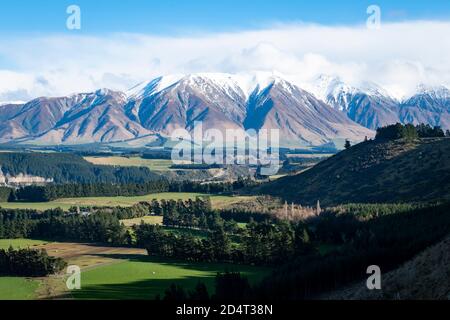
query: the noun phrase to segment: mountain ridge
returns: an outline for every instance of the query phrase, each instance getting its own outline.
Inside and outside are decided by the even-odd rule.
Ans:
[[[163,76],[140,84],[125,92],[102,89],[95,92],[74,94],[66,97],[53,98],[41,97],[21,105],[0,106],[0,143],[17,142],[33,144],[65,144],[106,143],[127,141],[154,134],[169,136],[175,129],[186,129],[191,132],[195,122],[202,121],[205,129],[218,129],[223,132],[227,129],[279,129],[283,145],[307,146],[341,142],[347,139],[357,143],[366,137],[373,137],[375,128],[394,123],[425,123],[434,126],[440,125],[445,129],[450,128],[450,95],[445,87],[436,90],[424,86],[417,94],[404,102],[397,101],[381,88],[372,83],[367,83],[361,88],[349,86],[336,77],[322,77],[322,95],[315,90],[306,90],[278,74],[261,72],[252,74],[201,73],[197,74]]]
[[[204,130],[217,129],[223,133],[228,129],[279,129],[286,143],[306,145],[320,145],[331,141],[348,139],[354,141],[362,140],[366,136],[373,136],[373,132],[354,123],[307,92],[273,74],[236,79],[227,74],[194,74],[185,76],[161,77],[140,85],[125,93],[105,89],[90,93],[58,98],[38,98],[24,105],[20,114],[4,116],[2,142],[19,140],[23,143],[48,144],[68,144],[98,142],[106,143],[124,141],[153,134],[171,135],[174,130],[181,129],[192,131],[196,122],[202,121]],[[271,103],[267,113],[263,108],[253,108],[249,118],[250,99],[258,94],[265,95],[265,99]],[[259,117],[260,123],[256,126],[250,120],[251,116]]]
[[[358,87],[350,85],[342,81],[341,78],[322,75],[317,78],[313,86],[313,90],[318,98],[324,101],[334,108],[347,114],[349,118],[365,127],[375,130],[380,127],[392,124],[399,123],[406,124],[410,123],[417,125],[423,123],[433,126],[440,126],[445,129],[450,129],[450,90],[443,86],[431,87],[433,86],[420,85],[416,88],[416,92],[412,96],[401,99],[394,98],[385,90],[376,84],[369,82],[365,82]]]

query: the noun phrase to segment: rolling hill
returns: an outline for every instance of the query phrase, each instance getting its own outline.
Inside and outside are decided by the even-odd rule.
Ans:
[[[317,165],[308,171],[298,175],[286,177],[261,186],[255,191],[262,193],[278,196],[288,201],[311,205],[319,201],[326,206],[344,203],[379,203],[433,201],[450,200],[450,138],[432,138],[408,142],[400,140],[387,142],[371,141],[364,142],[340,153]]]

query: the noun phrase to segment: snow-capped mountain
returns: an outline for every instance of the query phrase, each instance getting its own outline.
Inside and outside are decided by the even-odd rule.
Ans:
[[[239,128],[244,120],[246,103],[245,94],[234,80],[226,75],[219,76],[216,74],[209,76],[202,74],[185,76],[175,82],[164,78],[156,79],[144,87],[140,94],[132,94],[125,108],[127,115],[147,129],[170,135],[175,130],[181,128],[193,129],[195,121],[202,121],[204,130],[214,128],[222,130],[229,128]]]
[[[152,133],[145,129],[137,123],[126,116],[124,109],[127,99],[126,94],[106,89],[102,89],[92,93],[83,95],[82,99],[68,110],[64,114],[56,123],[52,129],[47,131],[33,140],[39,143],[68,143],[73,144],[97,142],[107,142],[128,140]]]
[[[411,123],[416,124],[425,123],[434,126],[440,126],[445,129],[450,129],[450,91],[448,88],[441,86],[433,87],[420,84],[415,95],[401,103],[399,115],[402,122],[405,123]]]
[[[229,128],[256,129],[280,129],[282,140],[306,144],[322,144],[338,138],[345,138],[356,140],[373,135],[371,131],[359,126],[314,97],[291,83],[271,73],[260,73],[252,75],[206,74],[189,75],[176,80],[172,77],[167,79],[159,78],[147,84],[141,85],[137,91],[133,90],[130,95],[130,100],[125,109],[128,116],[138,122],[147,129],[168,134],[179,128],[193,129],[195,121],[202,121],[204,129],[217,129],[223,131]]]
[[[319,100],[311,94],[288,82],[280,78],[275,78],[274,81],[264,88],[257,87],[249,98],[247,106],[247,116],[243,126],[247,129],[280,129],[281,140],[287,144],[291,141],[301,141],[305,144],[323,144],[335,139],[346,137],[354,141],[364,138],[366,136],[372,136],[373,132],[355,123],[349,119],[342,113],[331,108],[330,106]]]
[[[367,128],[374,129],[390,124],[400,122],[399,113],[399,103],[393,98],[383,89],[374,83],[367,82],[357,87],[346,84],[338,78],[327,76],[320,76],[316,82],[315,88],[315,92],[318,97],[336,109],[346,113],[349,118]]]
[[[2,142],[31,136],[35,136],[52,129],[68,110],[69,110],[84,97],[82,94],[72,95],[72,96],[56,98],[49,98],[43,97],[35,99],[23,105],[12,105],[0,107],[0,119],[2,123],[0,127],[0,140]]]
[[[399,101],[391,96],[388,92],[376,84],[368,82],[363,83],[358,86],[352,86],[345,83],[337,77],[322,76],[317,79],[314,85],[312,91],[321,99],[336,109],[346,113],[349,118],[358,123],[366,127],[374,130],[379,127],[399,122],[405,124],[410,123],[415,124],[424,123],[433,126],[440,126],[445,129],[450,128],[449,110],[450,102],[450,90],[442,86],[432,87],[422,85],[417,88],[416,92],[413,96],[402,101]]]
[[[431,88],[421,87],[417,94],[403,102],[398,102],[381,88],[373,83],[366,83],[360,86],[351,86],[336,78],[323,76],[317,80],[308,92],[279,74],[269,73],[259,73],[235,75],[218,73],[163,76],[138,85],[125,93],[104,89],[91,93],[83,93],[57,98],[39,98],[22,105],[12,105],[0,106],[0,142],[18,141],[43,144],[71,144],[128,141],[152,135],[168,136],[178,128],[192,130],[195,122],[201,121],[204,129],[217,129],[223,131],[231,128],[254,129],[279,129],[282,142],[291,145],[318,145],[339,139],[362,140],[365,136],[372,137],[377,127],[398,122],[427,123],[449,128],[449,90],[445,88]]]

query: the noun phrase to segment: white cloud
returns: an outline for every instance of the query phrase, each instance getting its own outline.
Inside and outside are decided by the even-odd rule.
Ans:
[[[257,70],[279,72],[301,84],[305,83],[323,73],[339,76],[354,85],[361,81],[374,81],[383,86],[395,96],[409,95],[419,83],[450,85],[450,40],[447,40],[450,33],[450,22],[437,22],[417,21],[382,25],[381,30],[367,30],[365,26],[343,27],[332,27],[316,25],[284,25],[265,30],[246,31],[237,33],[223,33],[184,37],[160,37],[138,34],[112,34],[105,36],[85,36],[61,35],[8,38],[0,38],[0,56],[14,63],[14,69],[0,71],[0,99],[13,99],[15,94],[26,98],[44,95],[62,95],[82,91],[92,91],[102,86],[123,91],[137,83],[165,74],[204,72],[223,72],[236,73]]]

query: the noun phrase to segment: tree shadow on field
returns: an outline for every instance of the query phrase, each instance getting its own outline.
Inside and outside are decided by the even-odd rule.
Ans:
[[[111,259],[122,260],[133,262],[140,262],[153,263],[165,266],[175,267],[186,270],[190,270],[210,272],[223,272],[227,271],[232,272],[241,272],[245,273],[260,272],[267,272],[269,268],[227,263],[207,262],[192,262],[166,258],[154,257],[145,255],[123,254],[92,254],[91,256]]]
[[[91,300],[154,300],[158,294],[163,299],[166,290],[174,283],[182,287],[188,292],[194,289],[198,282],[204,283],[207,287],[210,294],[214,292],[215,277],[218,272],[232,271],[241,272],[253,282],[261,280],[264,276],[268,274],[268,269],[241,265],[237,265],[214,263],[195,263],[172,260],[140,255],[100,254],[96,254],[93,256],[116,259],[132,262],[154,263],[159,265],[160,268],[166,266],[172,268],[186,270],[186,275],[178,274],[173,278],[163,279],[158,279],[152,278],[150,265],[149,270],[148,279],[126,282],[128,283],[95,284],[83,286],[82,281],[82,290],[72,292],[74,299]],[[202,273],[197,275],[189,275],[189,271],[196,271]],[[134,272],[131,268],[129,272]]]
[[[203,282],[207,287],[209,292],[213,292],[214,286],[214,276],[191,277],[179,278],[180,279],[151,279],[131,282],[124,284],[112,284],[90,285],[81,288],[83,290],[73,291],[72,294],[75,299],[86,300],[155,300],[158,294],[162,299],[166,290],[174,283],[183,287],[186,291],[193,290],[199,281]]]

